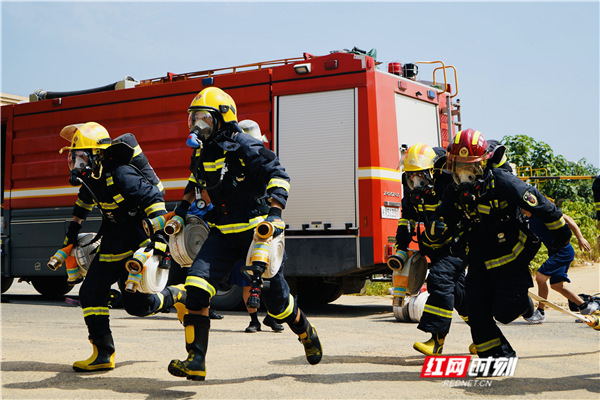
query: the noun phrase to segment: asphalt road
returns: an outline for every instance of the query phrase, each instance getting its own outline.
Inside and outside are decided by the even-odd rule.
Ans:
[[[319,309],[305,310],[318,331],[324,348],[324,357],[320,364],[312,366],[306,362],[302,347],[288,327],[280,334],[269,329],[253,334],[243,333],[250,319],[245,312],[224,312],[225,319],[213,320],[207,358],[207,381],[195,382],[172,376],[166,371],[170,359],[185,357],[183,329],[173,313],[141,318],[129,316],[121,309],[111,310],[111,324],[116,347],[116,370],[84,374],[74,372],[71,367],[73,361],[87,359],[92,354],[80,308],[61,301],[46,301],[21,282],[2,295],[1,319],[2,325],[2,399],[285,399],[402,399],[477,398],[598,399],[600,395],[600,333],[556,311],[548,311],[546,324],[530,325],[521,319],[501,328],[519,355],[514,376],[485,379],[442,379],[420,378],[424,357],[412,349],[413,342],[427,339],[428,335],[416,329],[416,324],[396,322],[391,311],[390,297],[343,296],[335,302]],[[468,326],[456,315],[444,349],[444,355],[468,355],[468,347],[471,342]],[[591,276],[597,278],[593,286],[598,286],[598,269]]]

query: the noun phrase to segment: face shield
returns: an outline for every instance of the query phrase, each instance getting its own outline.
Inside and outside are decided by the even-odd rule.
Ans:
[[[194,110],[189,113],[188,120],[188,125],[189,131],[194,133],[201,139],[205,140],[209,139],[214,132],[215,128],[215,119],[209,111],[201,110]]]
[[[466,185],[471,185],[475,184],[477,180],[482,178],[484,173],[483,162],[477,162],[471,163],[454,162],[452,165],[452,174],[454,181],[458,186],[468,184]]]
[[[79,184],[78,178],[82,179],[90,175],[93,170],[94,163],[91,155],[89,151],[83,150],[71,150],[68,154],[68,164],[70,175],[69,182],[75,186]]]
[[[410,189],[412,190],[425,188],[433,184],[432,179],[431,172],[428,170],[424,170],[420,171],[405,171],[406,177],[406,181]]]

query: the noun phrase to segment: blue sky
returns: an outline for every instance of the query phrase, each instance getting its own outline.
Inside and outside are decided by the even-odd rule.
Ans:
[[[366,50],[375,49],[384,69],[390,61],[410,62],[429,60],[441,60],[457,68],[463,126],[478,129],[488,138],[500,138],[505,135],[525,134],[550,145],[555,152],[574,162],[583,158],[600,168],[599,94],[599,2],[419,2],[295,2],[21,2],[1,0],[2,37],[1,92],[26,96],[38,89],[54,91],[80,90],[109,84],[130,75],[139,80],[164,76],[167,72],[182,73],[299,56],[304,52],[322,56],[334,50],[356,47]]]

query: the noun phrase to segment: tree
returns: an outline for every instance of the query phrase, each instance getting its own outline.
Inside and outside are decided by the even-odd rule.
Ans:
[[[527,135],[516,135],[512,136],[504,136],[501,141],[507,148],[507,155],[509,162],[516,164],[519,176],[597,176],[600,170],[587,162],[585,158],[575,162],[567,161],[563,155],[555,155],[551,147],[547,143],[537,141]],[[534,185],[547,196],[555,200],[562,199],[573,201],[593,202],[591,190],[591,180],[559,180],[550,180],[537,183],[529,182]]]
[[[587,162],[585,158],[577,162],[568,161],[561,155],[555,155],[551,147],[543,142],[538,142],[526,135],[504,136],[501,141],[507,148],[506,154],[509,162],[516,164],[518,175],[523,176],[597,176],[600,170]],[[571,243],[576,251],[576,263],[598,259],[598,246],[594,245],[599,232],[596,224],[591,187],[592,179],[585,180],[550,180],[538,183],[528,182],[536,185],[541,192],[553,200],[560,201],[559,205],[565,213],[573,218],[579,227],[583,235],[592,245],[592,253],[582,253],[579,249],[576,238],[572,236]],[[547,259],[547,250],[543,246],[532,262],[531,267],[533,272]]]

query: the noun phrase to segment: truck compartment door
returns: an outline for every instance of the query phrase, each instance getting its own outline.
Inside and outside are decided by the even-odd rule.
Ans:
[[[309,229],[325,229],[324,224],[330,224],[330,229],[344,229],[348,223],[353,228],[357,227],[357,205],[356,102],[356,94],[355,89],[340,90],[279,96],[275,100],[277,110],[275,115],[276,139],[276,150],[283,166],[291,177],[290,197],[284,215],[285,222],[289,225],[289,230],[302,230],[303,226],[309,225]]]
[[[424,143],[430,146],[440,146],[440,137],[437,105],[422,101],[406,96],[397,93],[395,98],[398,141],[399,145],[404,144],[410,146],[418,142]]]

